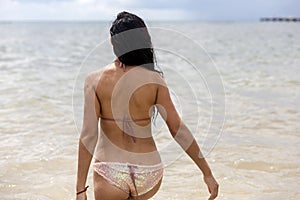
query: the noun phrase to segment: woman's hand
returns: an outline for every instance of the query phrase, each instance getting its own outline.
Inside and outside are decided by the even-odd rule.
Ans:
[[[218,191],[219,185],[212,174],[210,175],[204,176],[204,181],[206,184],[208,188],[210,194],[211,194],[208,200],[212,200],[216,198],[218,194]]]
[[[79,194],[76,196],[76,200],[87,200],[87,196],[85,191],[84,193]]]

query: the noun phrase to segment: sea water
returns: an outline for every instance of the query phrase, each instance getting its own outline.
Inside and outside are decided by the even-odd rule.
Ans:
[[[219,199],[300,199],[300,122],[300,27],[298,23],[223,22],[149,22],[150,32],[153,36],[153,42],[159,66],[165,74],[165,79],[170,85],[172,98],[179,112],[199,142],[216,178],[220,184]],[[90,71],[99,69],[113,61],[114,57],[108,39],[110,22],[0,22],[0,29],[0,153],[0,199],[45,199],[75,199],[75,192],[77,157],[77,147],[82,117],[82,91],[84,76]],[[172,138],[158,116],[154,133],[156,142],[165,164],[164,178],[160,190],[152,199],[208,199],[208,192],[200,172],[187,155],[182,153],[179,147],[173,144]],[[91,185],[88,191],[89,200],[93,198],[92,176],[90,172],[87,184]]]

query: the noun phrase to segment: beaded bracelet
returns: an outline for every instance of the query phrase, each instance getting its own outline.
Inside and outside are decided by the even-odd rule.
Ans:
[[[76,193],[76,195],[78,195],[82,193],[86,192],[89,186],[86,186],[83,190]]]

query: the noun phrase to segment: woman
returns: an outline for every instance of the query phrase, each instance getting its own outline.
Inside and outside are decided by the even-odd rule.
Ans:
[[[113,50],[117,58],[112,64],[106,66],[103,70],[91,73],[86,77],[84,91],[85,98],[83,127],[79,142],[77,185],[76,183],[77,200],[86,199],[86,181],[89,168],[93,155],[95,159],[94,168],[94,192],[96,200],[121,199],[149,199],[158,191],[163,177],[163,166],[151,133],[151,122],[156,117],[156,108],[165,121],[173,137],[192,159],[202,172],[210,194],[210,199],[216,198],[218,191],[218,185],[194,138],[179,116],[173,104],[167,87],[162,77],[162,73],[155,69],[155,58],[150,36],[143,20],[136,15],[126,12],[121,12],[113,23],[110,31]],[[98,138],[98,123],[100,118],[101,131]]]

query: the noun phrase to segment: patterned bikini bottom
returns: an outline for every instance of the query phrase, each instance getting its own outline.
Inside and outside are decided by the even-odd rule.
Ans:
[[[154,187],[156,186],[163,176],[163,164],[161,163],[154,165],[139,165],[127,163],[109,162],[94,162],[94,170],[101,176],[108,181],[113,185],[127,193],[131,196],[135,196],[142,195],[150,191]]]

